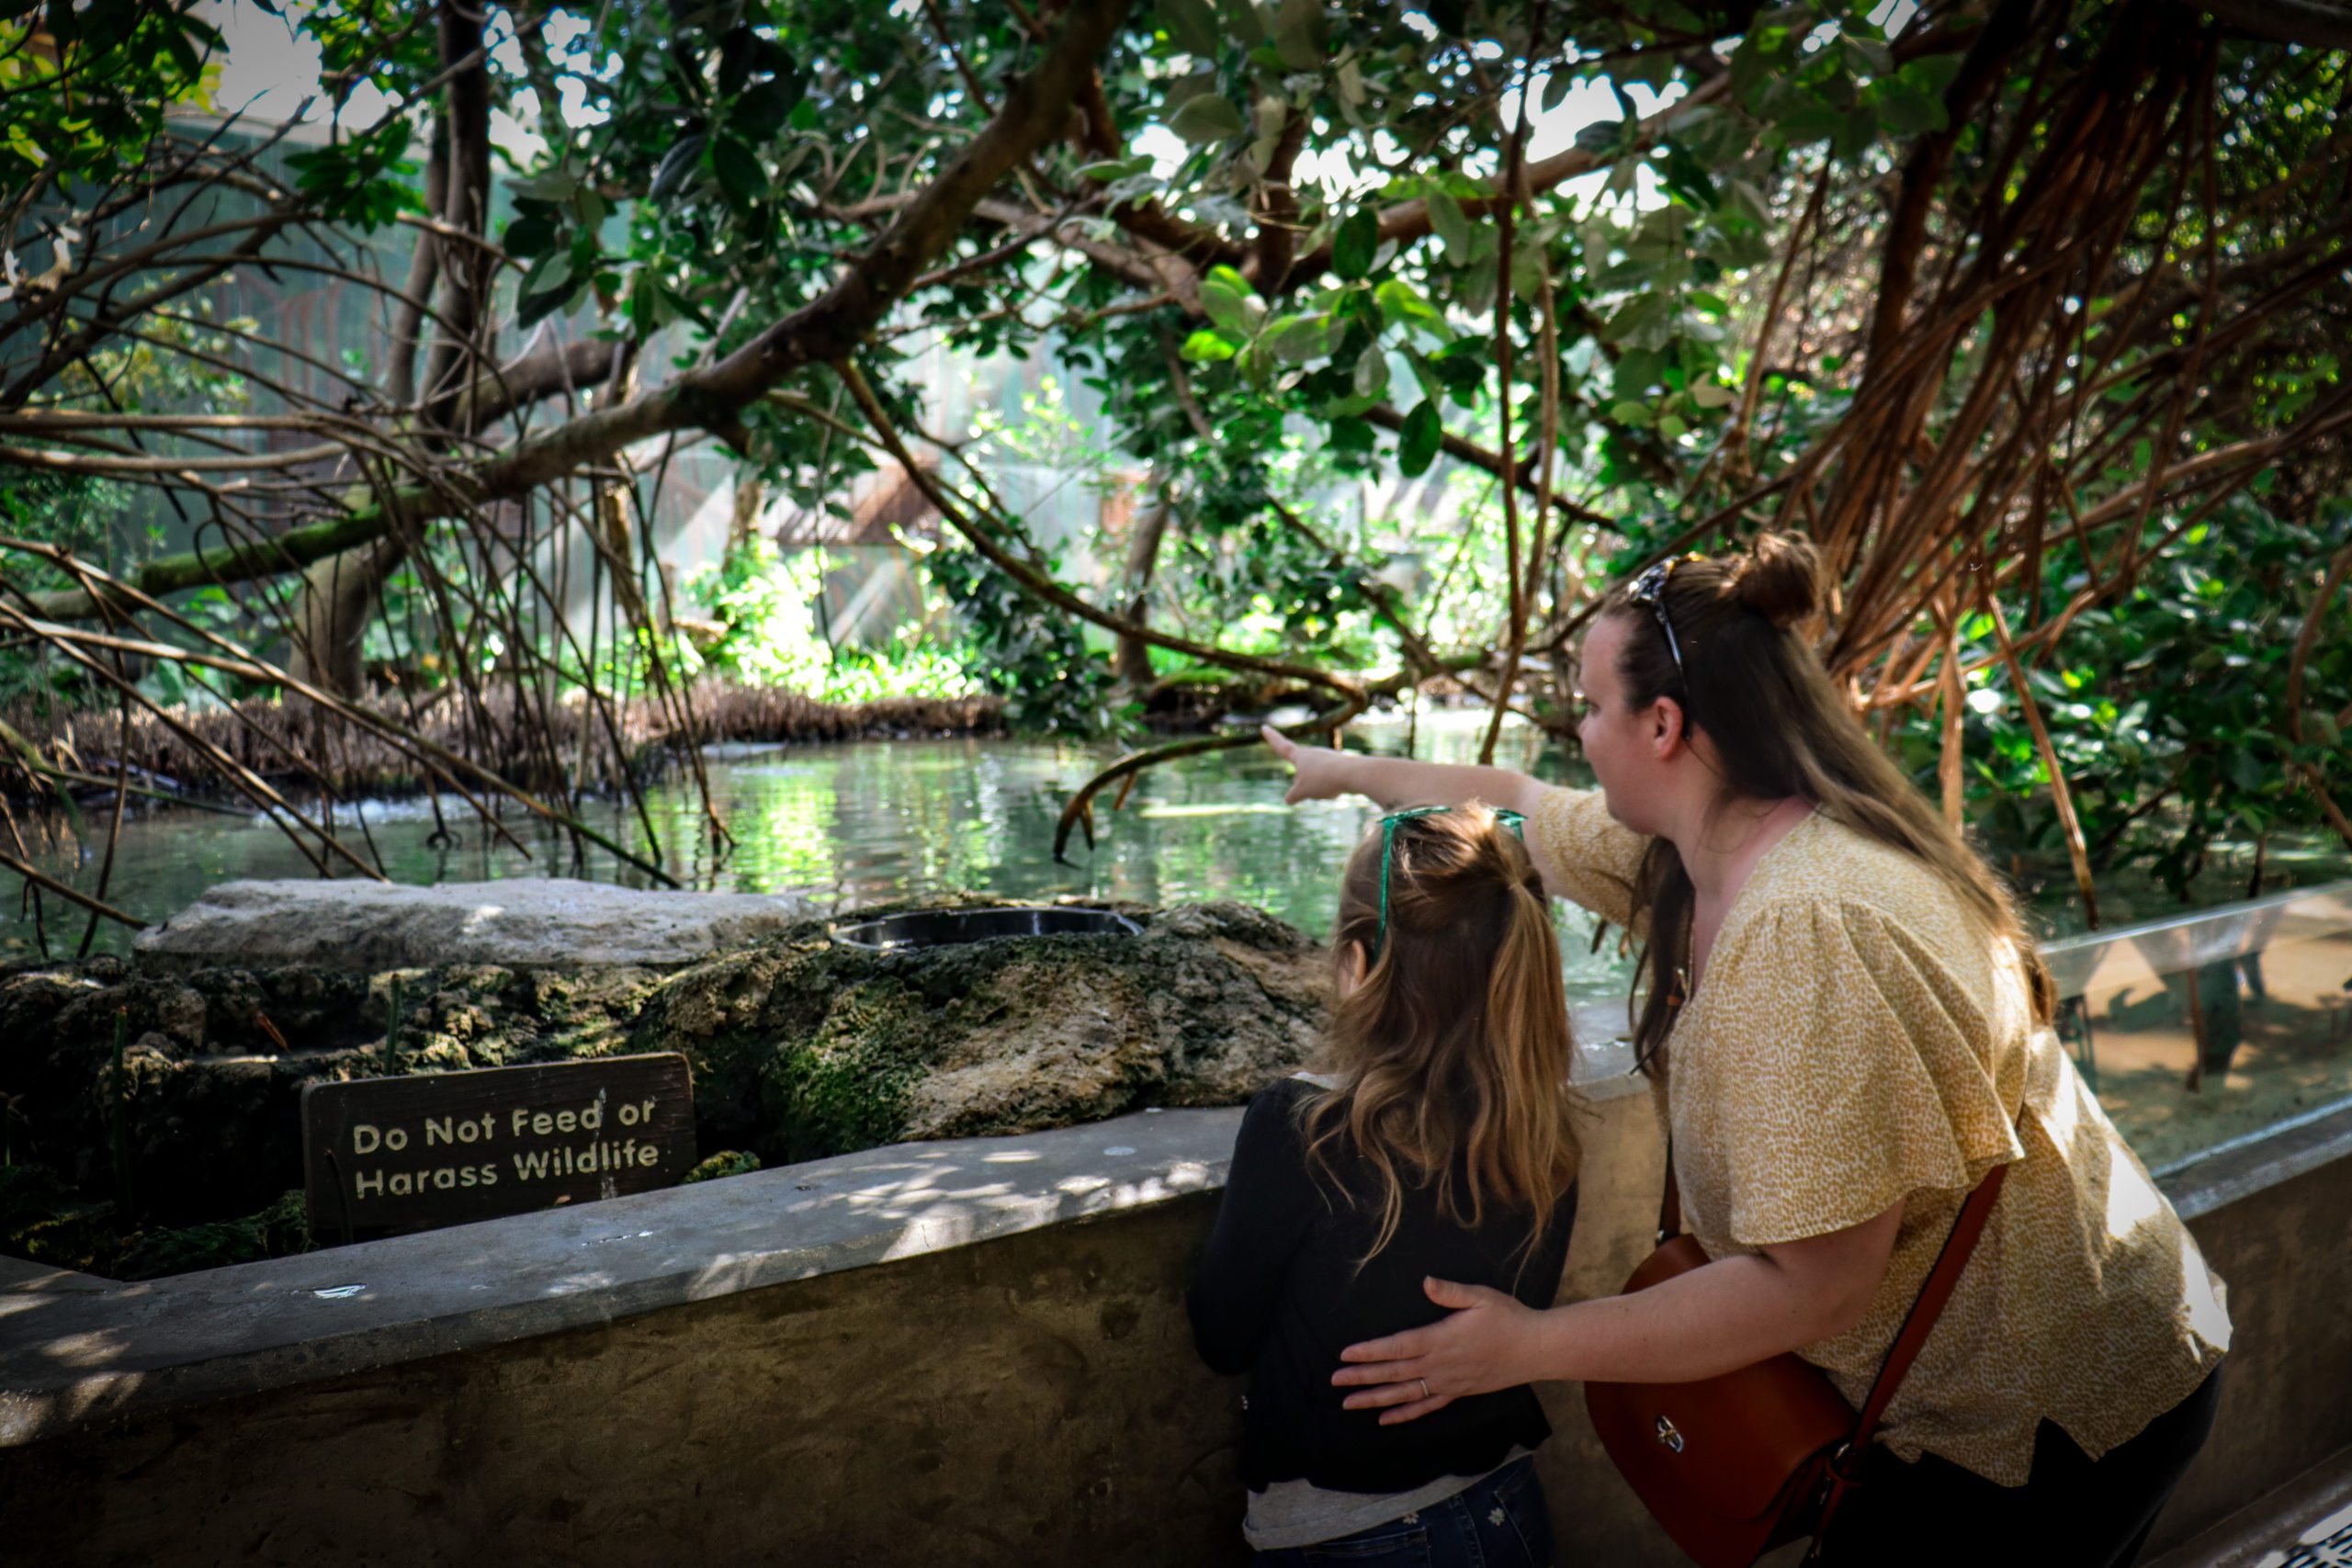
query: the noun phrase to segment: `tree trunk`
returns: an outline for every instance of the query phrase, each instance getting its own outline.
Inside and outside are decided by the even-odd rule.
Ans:
[[[481,340],[492,325],[486,300],[493,276],[493,259],[481,245],[451,240],[440,243],[438,311],[444,323],[435,336],[424,387],[430,423],[452,424],[461,391],[490,361],[495,346]],[[490,188],[490,92],[486,63],[480,60],[453,74],[447,86],[443,119],[448,130],[446,206],[435,215],[455,231],[479,238],[486,233]],[[438,15],[440,50],[445,69],[453,69],[484,47],[483,14],[462,0],[441,0]]]
[[[363,644],[366,631],[384,583],[405,558],[406,544],[395,536],[319,560],[306,570],[294,615],[292,648],[287,670],[297,678],[344,697],[364,697]]]
[[[1139,626],[1147,623],[1148,587],[1173,509],[1167,488],[1162,487],[1158,502],[1138,520],[1130,539],[1124,577],[1128,597],[1124,618]],[[1155,678],[1149,662],[1148,643],[1136,636],[1122,634],[1118,642],[1114,665],[1119,678],[1138,693],[1149,687]]]

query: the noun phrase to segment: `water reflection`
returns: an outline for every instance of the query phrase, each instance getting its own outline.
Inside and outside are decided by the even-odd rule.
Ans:
[[[809,896],[829,911],[900,896],[970,889],[1039,899],[1077,893],[1156,903],[1225,897],[1259,905],[1319,937],[1329,930],[1340,866],[1376,813],[1363,800],[1283,807],[1288,771],[1260,748],[1182,759],[1139,776],[1121,810],[1098,800],[1094,851],[1074,836],[1068,864],[1054,862],[1050,849],[1063,801],[1116,750],[1056,742],[970,739],[718,749],[707,763],[714,805],[737,841],[718,855],[690,787],[675,779],[652,789],[646,803],[663,865],[691,887]],[[406,800],[346,806],[336,815],[344,828],[363,829],[390,877],[413,884],[557,874],[642,886],[644,876],[594,845],[583,854],[536,819],[509,817],[505,827],[531,849],[527,859],[447,801],[442,809],[454,841],[441,838],[430,801]],[[160,920],[224,879],[314,875],[301,854],[262,818],[163,810],[127,822],[107,897],[130,912]],[[1475,761],[1485,716],[1458,712],[1356,726],[1350,740],[1385,752],[1454,763]],[[1589,919],[1565,908],[1560,921],[1570,984],[1581,1000],[1623,996],[1625,974],[1613,953],[1589,953]],[[1530,726],[1506,728],[1495,761],[1555,780],[1568,777],[1565,758]],[[643,853],[645,826],[620,803],[600,803],[596,825]],[[85,889],[95,889],[96,844],[78,868],[71,850],[44,863]],[[48,905],[52,951],[79,942],[80,919]],[[28,910],[0,939],[20,953],[34,947]],[[121,951],[128,934],[101,927],[97,945]]]

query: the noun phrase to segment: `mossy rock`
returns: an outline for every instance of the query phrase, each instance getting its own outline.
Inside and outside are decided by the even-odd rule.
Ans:
[[[775,1165],[911,1139],[1018,1133],[1094,1121],[1144,1107],[1230,1104],[1306,1059],[1323,1013],[1327,970],[1322,950],[1294,929],[1246,905],[1216,903],[1153,909],[1111,905],[1145,926],[1143,935],[1053,935],[886,953],[834,944],[820,921],[678,972],[660,988],[637,1027],[638,1048],[684,1051],[695,1064],[704,1143],[752,1149]],[[858,911],[861,919],[915,906]],[[1002,900],[959,900],[960,907],[984,907]]]
[[[599,1056],[628,1050],[633,1022],[662,977],[653,971],[612,967],[560,976],[468,964],[363,975],[290,966],[272,969],[204,968],[153,976],[115,958],[75,964],[20,964],[0,971],[0,1092],[18,1097],[10,1137],[13,1158],[51,1168],[75,1190],[96,1197],[114,1194],[111,1153],[118,1117],[130,1150],[133,1209],[157,1225],[184,1226],[259,1211],[302,1179],[299,1105],[306,1085],[383,1075],[392,990],[400,990],[399,1070],[450,1070]],[[117,1016],[126,1033],[123,1083],[117,1093],[111,1068]]]
[[[893,953],[833,944],[827,922],[813,919],[678,971],[603,966],[560,971],[465,964],[369,974],[221,966],[153,973],[120,959],[0,967],[0,1093],[16,1098],[8,1168],[0,1168],[0,1250],[114,1277],[141,1277],[274,1255],[308,1246],[280,1196],[301,1184],[300,1101],[306,1085],[381,1076],[593,1058],[637,1051],[683,1052],[694,1070],[697,1145],[773,1166],[904,1140],[1026,1132],[1102,1119],[1145,1107],[1231,1104],[1306,1060],[1322,1018],[1328,973],[1324,952],[1295,929],[1238,903],[1150,908],[1094,903],[1136,919],[1144,934],[1031,936]],[[1001,908],[1004,899],[964,897],[901,902],[843,914],[844,922],[927,907]],[[118,1125],[130,1152],[130,1204],[119,1209],[112,1155]],[[126,1035],[119,1085],[112,1069],[117,1018]]]

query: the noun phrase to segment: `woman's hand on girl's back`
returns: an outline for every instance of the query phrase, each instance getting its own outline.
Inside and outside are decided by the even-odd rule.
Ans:
[[[1492,1392],[1532,1381],[1537,1375],[1542,1314],[1502,1291],[1432,1279],[1425,1280],[1425,1293],[1439,1305],[1453,1309],[1447,1317],[1425,1327],[1348,1347],[1340,1354],[1349,1364],[1333,1375],[1334,1385],[1361,1388],[1343,1402],[1351,1409],[1379,1409],[1381,1425],[1400,1424],[1443,1408],[1456,1398]]]
[[[1293,765],[1295,773],[1283,803],[1294,805],[1309,800],[1335,798],[1356,791],[1358,786],[1345,776],[1350,761],[1346,754],[1329,748],[1301,745],[1270,726],[1261,726],[1261,737],[1277,756]]]

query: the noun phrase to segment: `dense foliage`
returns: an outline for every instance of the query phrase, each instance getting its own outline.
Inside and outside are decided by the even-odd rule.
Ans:
[[[169,108],[203,103],[214,33],[187,6],[117,0],[0,21],[1,468],[28,547],[10,553],[6,632],[115,703],[102,626],[136,621],[149,660],[211,645],[166,612],[191,592],[228,603],[239,660],[201,678],[273,682],[382,730],[424,691],[509,686],[526,716],[567,685],[665,700],[694,665],[645,535],[675,440],[710,437],[771,494],[845,518],[861,475],[898,472],[934,514],[922,569],[961,624],[961,653],[1026,723],[1100,731],[1131,720],[1152,684],[1216,669],[1335,721],[1431,681],[1549,717],[1566,712],[1577,632],[1600,585],[1646,558],[1780,525],[1812,531],[1842,580],[1825,652],[1920,777],[2007,850],[2092,869],[2134,857],[2182,886],[2217,841],[2352,826],[2346,484],[2341,52],[2248,5],[2000,3],[1735,6],[1072,0],[1057,5],[796,0],[423,12],[343,2],[290,17],[322,49],[334,130],[275,164]],[[184,323],[227,267],[269,262],[378,279],[392,331],[331,384],[293,377],[265,331],[192,347]],[[144,600],[99,584],[50,486],[91,482],[163,491],[196,536],[127,574]],[[731,671],[834,681],[843,651],[781,649],[786,564],[738,551],[701,598],[730,625],[707,653]],[[1001,501],[1002,463],[1051,460],[1143,475],[1115,537],[1052,539]],[[1043,362],[1089,412],[933,430],[926,380],[942,363]],[[558,797],[628,761],[564,757],[526,728],[483,726],[483,764],[503,786]],[[144,352],[183,366],[181,384],[137,386],[102,356]],[[608,622],[571,626],[564,570],[586,578]]]

